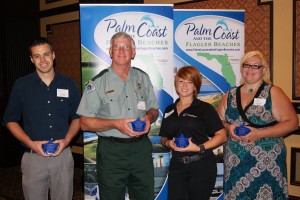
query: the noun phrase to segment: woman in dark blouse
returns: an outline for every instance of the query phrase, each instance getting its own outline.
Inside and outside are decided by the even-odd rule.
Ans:
[[[216,157],[212,150],[221,145],[226,141],[226,134],[222,123],[214,107],[210,104],[197,99],[197,95],[200,90],[202,76],[198,70],[192,66],[187,66],[179,69],[176,75],[174,84],[179,97],[174,104],[169,105],[166,109],[164,114],[160,131],[161,143],[166,147],[172,149],[172,157],[170,162],[168,178],[168,200],[208,200],[214,187],[217,173],[216,162]],[[181,135],[188,139],[188,145],[185,147],[177,147],[175,139]]]

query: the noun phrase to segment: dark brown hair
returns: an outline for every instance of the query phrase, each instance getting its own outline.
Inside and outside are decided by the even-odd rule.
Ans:
[[[53,52],[53,48],[51,44],[47,38],[43,37],[39,37],[35,39],[30,43],[30,44],[28,48],[30,57],[32,52],[31,51],[33,47],[45,44],[48,44],[50,47],[51,52]]]

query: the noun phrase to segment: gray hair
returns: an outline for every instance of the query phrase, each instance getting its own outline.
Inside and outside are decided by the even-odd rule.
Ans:
[[[120,39],[118,38],[122,39],[126,39],[129,38],[131,41],[132,48],[135,48],[135,42],[131,36],[125,32],[118,32],[116,33],[115,33],[112,37],[110,41],[110,48],[112,47],[113,41],[116,39]]]

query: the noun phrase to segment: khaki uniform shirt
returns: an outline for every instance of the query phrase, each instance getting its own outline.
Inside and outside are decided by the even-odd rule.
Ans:
[[[137,68],[131,67],[125,83],[116,73],[111,66],[109,68],[102,71],[90,81],[87,83],[86,88],[81,100],[77,113],[82,116],[102,118],[105,119],[109,119],[132,118],[143,117],[149,109],[158,109],[158,103],[149,76],[141,70]],[[97,132],[98,135],[107,137],[110,136],[122,138],[127,138],[127,136],[115,129],[105,131]]]

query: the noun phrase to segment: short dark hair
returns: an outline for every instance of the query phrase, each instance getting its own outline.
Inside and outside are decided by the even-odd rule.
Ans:
[[[50,42],[47,38],[43,37],[39,37],[35,39],[30,43],[29,48],[29,55],[31,56],[32,51],[31,53],[31,51],[33,47],[45,44],[48,44],[50,47],[51,52],[53,52],[53,48]]]

